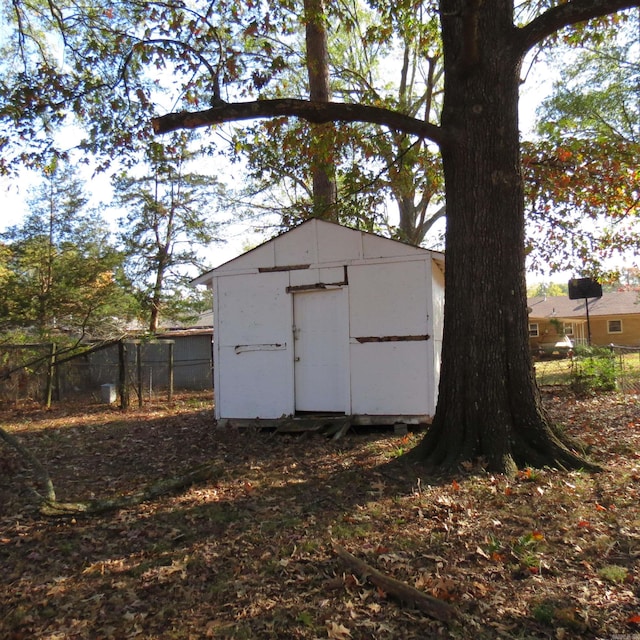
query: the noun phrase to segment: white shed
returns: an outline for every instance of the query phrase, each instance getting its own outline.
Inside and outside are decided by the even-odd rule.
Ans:
[[[195,279],[193,284],[205,284],[213,289],[214,323],[214,364],[215,414],[220,425],[309,414],[344,414],[352,417],[352,422],[370,424],[417,423],[433,415],[437,397],[444,300],[444,255],[314,218]]]

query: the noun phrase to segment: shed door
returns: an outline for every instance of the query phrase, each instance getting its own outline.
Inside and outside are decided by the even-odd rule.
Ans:
[[[295,411],[333,412],[348,413],[348,329],[347,292],[343,289],[332,289],[294,294]]]

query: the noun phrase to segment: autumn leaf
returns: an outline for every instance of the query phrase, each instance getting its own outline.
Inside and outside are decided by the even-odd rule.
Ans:
[[[329,621],[327,625],[327,633],[329,638],[333,640],[343,640],[347,638],[352,638],[351,633],[348,628],[341,624],[331,621]]]

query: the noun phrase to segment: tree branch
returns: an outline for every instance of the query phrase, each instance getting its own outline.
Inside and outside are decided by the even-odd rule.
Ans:
[[[23,446],[19,440],[13,435],[0,427],[0,439],[3,440],[20,454],[24,460],[31,464],[39,481],[44,489],[45,494],[43,497],[37,490],[35,493],[39,499],[48,502],[55,502],[56,498],[55,489],[48,472],[36,457],[32,454],[30,450]]]
[[[546,38],[562,28],[591,19],[631,8],[640,6],[640,0],[570,0],[565,3],[554,7],[545,12],[525,26],[517,30],[515,41],[522,55]]]
[[[390,129],[429,139],[437,144],[441,145],[446,141],[447,132],[439,126],[384,108],[365,105],[330,102],[326,103],[297,99],[273,99],[248,102],[223,104],[203,111],[191,112],[186,111],[171,113],[152,119],[152,126],[157,135],[181,129],[193,129],[227,122],[283,116],[297,117],[313,123],[321,123],[341,121],[348,122],[367,122],[386,126]]]
[[[407,584],[385,575],[348,552],[340,545],[334,542],[333,549],[340,559],[358,573],[363,578],[404,603],[413,606],[435,619],[449,624],[459,615],[457,610],[451,605],[444,601],[429,595]]]

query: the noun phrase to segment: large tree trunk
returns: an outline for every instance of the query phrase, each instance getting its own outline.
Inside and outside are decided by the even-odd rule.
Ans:
[[[335,166],[333,161],[336,135],[334,123],[312,125],[313,139],[310,144],[312,153],[313,207],[313,216],[337,222],[337,190],[335,176]],[[330,102],[329,56],[324,0],[304,0],[306,31],[306,54],[310,96],[311,101]]]
[[[420,454],[430,467],[453,468],[461,461],[485,459],[491,470],[508,473],[523,465],[584,466],[584,462],[567,449],[554,433],[544,413],[535,381],[528,343],[525,274],[523,191],[519,152],[518,115],[519,56],[514,50],[511,0],[441,2],[445,59],[446,97],[441,124],[455,133],[442,149],[447,198],[447,218],[445,320],[438,404],[434,421],[421,446]],[[451,9],[464,7],[462,12]]]

